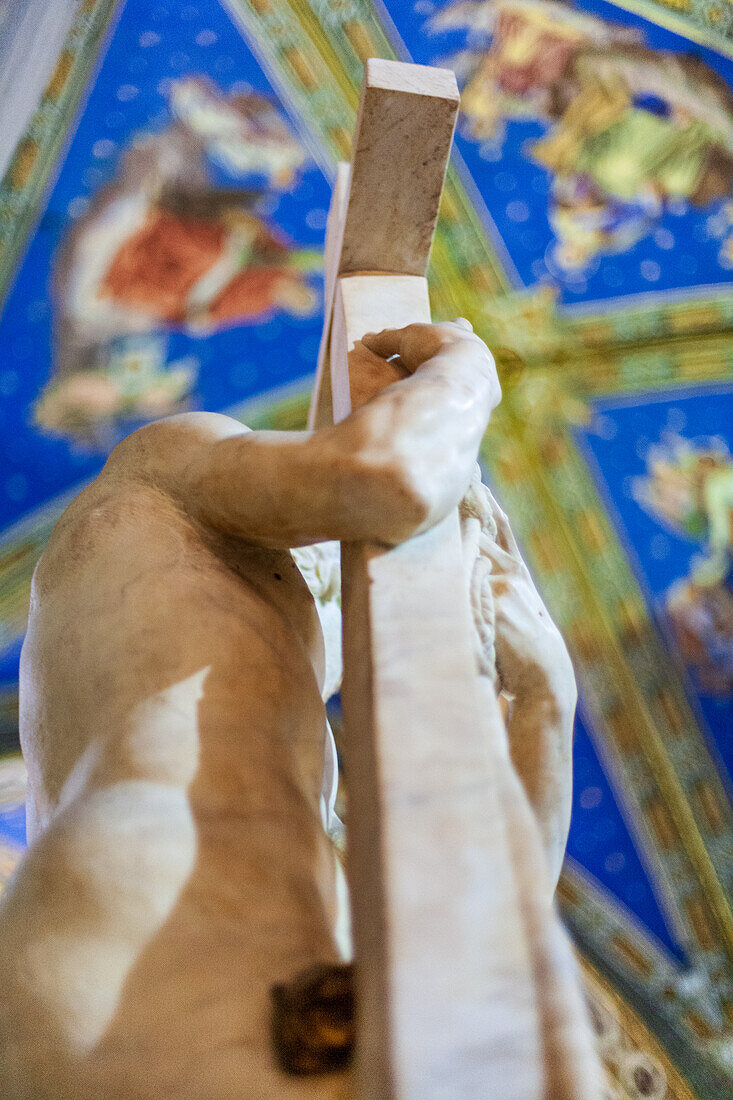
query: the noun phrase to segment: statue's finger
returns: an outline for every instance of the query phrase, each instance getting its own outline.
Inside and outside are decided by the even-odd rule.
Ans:
[[[519,564],[515,558],[492,539],[487,537],[480,540],[481,552],[487,556],[491,561],[493,570],[490,578],[496,576],[504,575],[510,573],[517,574]]]
[[[513,555],[517,548],[506,514],[499,508],[494,515],[497,528],[497,540],[500,546],[509,553]]]
[[[497,529],[497,541],[500,546],[512,556],[523,562],[507,516],[498,503],[489,489],[485,487],[492,513]]]
[[[499,541],[507,551],[511,555],[520,563],[524,566],[524,561],[509,522],[508,518],[505,513],[501,512],[496,518]]]
[[[386,329],[378,333],[369,333],[362,337],[362,343],[370,350],[384,358],[390,358],[398,354],[408,370],[415,370],[418,366],[438,353],[445,339],[436,325],[416,323],[397,329]]]
[[[371,351],[383,358],[389,358],[400,353],[400,339],[402,330],[390,329],[385,329],[378,333],[372,332],[365,334],[362,338],[362,343]]]

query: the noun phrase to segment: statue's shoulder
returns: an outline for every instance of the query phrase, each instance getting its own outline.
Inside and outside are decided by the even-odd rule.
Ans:
[[[249,428],[233,417],[222,413],[198,411],[191,411],[160,419],[145,425],[123,439],[112,451],[105,468],[138,471],[141,464],[150,457],[163,452],[166,458],[171,458],[171,448],[190,447],[217,441],[222,438],[249,432]]]
[[[193,472],[200,472],[206,463],[210,448],[220,440],[247,430],[237,420],[221,414],[191,412],[156,421],[133,432],[114,448],[99,475],[73,499],[59,518],[36,569],[33,585],[37,592],[47,591],[63,578],[81,577],[83,568],[91,562],[117,564],[133,559],[139,553],[153,554],[158,547],[193,528],[194,522],[187,509],[187,488]]]
[[[34,594],[41,597],[69,581],[83,586],[91,568],[95,575],[98,570],[114,569],[121,560],[147,553],[159,527],[168,528],[183,521],[180,511],[168,495],[154,485],[129,477],[122,477],[106,468],[73,499],[58,519],[34,572],[33,583]]]

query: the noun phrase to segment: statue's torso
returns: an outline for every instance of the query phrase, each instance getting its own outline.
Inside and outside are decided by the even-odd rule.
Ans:
[[[130,971],[117,1012],[90,1064],[90,1088],[109,1088],[124,1066],[125,1096],[179,1095],[170,1082],[181,1072],[181,1096],[203,1098],[235,1095],[269,1095],[273,1068],[268,1033],[268,988],[316,961],[333,961],[334,858],[318,815],[324,764],[325,713],[319,690],[323,643],[314,602],[289,552],[255,548],[203,529],[156,489],[123,485],[103,475],[63,516],[34,577],[31,613],[21,672],[22,741],[29,768],[32,814],[37,832],[86,787],[143,779],[185,787],[193,834],[193,867],[166,919]],[[339,1096],[342,1084],[292,1084],[293,1095]],[[86,1096],[81,1078],[73,1095]]]
[[[22,660],[22,734],[26,751],[43,772],[43,790],[37,790],[41,815],[52,812],[67,776],[92,739],[125,740],[141,703],[194,679],[198,689],[175,696],[197,730],[199,755],[204,741],[213,749],[221,739],[214,723],[210,725],[196,695],[203,675],[204,698],[217,702],[219,722],[230,721],[239,728],[238,743],[217,746],[231,754],[234,769],[253,749],[254,729],[292,737],[310,736],[314,725],[321,731],[324,724],[318,679],[323,667],[323,642],[314,602],[290,552],[259,548],[202,527],[159,490],[103,476],[75,501],[60,520],[34,577],[28,635]]]

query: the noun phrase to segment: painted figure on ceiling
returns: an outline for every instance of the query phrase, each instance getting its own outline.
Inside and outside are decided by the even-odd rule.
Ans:
[[[582,267],[595,253],[624,251],[649,232],[670,201],[701,207],[730,195],[733,182],[733,100],[727,87],[707,66],[693,58],[628,46],[616,51],[587,50],[576,59],[573,75],[577,93],[543,139],[533,144],[530,156],[552,172],[554,182],[550,218],[558,238],[561,265]]]
[[[476,141],[503,144],[506,120],[539,120],[547,126],[544,136],[527,147],[526,154],[551,174],[548,218],[556,239],[549,265],[560,272],[582,273],[598,255],[625,252],[653,230],[668,206],[706,208],[733,195],[733,96],[724,81],[706,64],[693,56],[646,49],[638,32],[600,20],[555,0],[482,0],[478,3],[450,4],[432,19],[433,30],[469,27],[469,48],[454,59],[465,79],[462,106],[469,136]]]
[[[562,112],[568,100],[567,85],[571,81],[576,58],[588,47],[607,48],[616,42],[638,41],[638,32],[608,23],[555,0],[460,0],[447,5],[431,19],[430,26],[434,32],[465,27],[469,29],[469,47],[450,61],[464,80],[461,107],[470,136],[478,140],[494,140],[501,134],[504,120],[515,118],[551,120]]]
[[[303,147],[293,136],[275,105],[265,97],[256,93],[236,93],[225,99],[210,81],[196,77],[173,82],[170,92],[170,104],[173,114],[204,142],[208,155],[233,175],[263,174],[273,185],[287,190],[295,184],[305,159]]]
[[[190,78],[172,83],[169,96],[173,121],[160,132],[135,138],[122,158],[116,178],[99,192],[67,234],[56,260],[53,281],[55,347],[52,376],[36,405],[35,418],[42,427],[104,446],[112,445],[119,421],[146,420],[182,409],[196,379],[196,362],[191,358],[167,363],[167,334],[173,330],[204,335],[228,326],[259,322],[279,311],[306,316],[317,307],[317,297],[309,276],[318,263],[316,255],[295,247],[259,212],[260,202],[275,190],[292,187],[307,156],[270,102],[257,94],[223,96],[206,80]],[[212,182],[212,165],[247,185],[224,188]]]
[[[704,552],[692,560],[688,576],[677,579],[665,595],[666,610],[685,661],[694,671],[703,690],[718,695],[733,695],[733,459],[721,440],[687,440],[674,436],[651,448],[647,458],[647,475],[634,481],[633,490],[635,499],[646,511],[676,534],[701,544]]]

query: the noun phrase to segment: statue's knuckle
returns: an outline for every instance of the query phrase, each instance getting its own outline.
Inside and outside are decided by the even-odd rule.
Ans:
[[[394,471],[396,490],[407,511],[413,517],[417,524],[421,524],[426,521],[431,510],[429,494],[425,481],[415,463],[403,459],[396,463]]]

